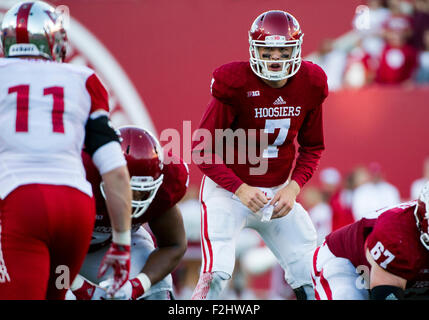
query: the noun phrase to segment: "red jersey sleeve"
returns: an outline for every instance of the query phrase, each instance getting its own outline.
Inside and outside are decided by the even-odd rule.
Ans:
[[[208,136],[201,131],[197,131],[202,135],[193,143],[193,153],[199,156],[200,161],[195,161],[201,171],[224,189],[234,193],[243,182],[231,169],[227,167],[220,156],[215,153],[216,149],[216,143],[222,146],[221,141],[216,141],[215,129],[227,129],[231,127],[236,117],[236,111],[234,107],[237,97],[237,93],[244,85],[246,81],[246,77],[243,73],[245,69],[246,63],[238,62],[233,62],[221,66],[213,72],[213,77],[210,89],[212,97],[202,118],[199,128],[209,134]]]
[[[108,92],[107,91],[95,73],[87,78],[86,84],[86,88],[90,96],[91,100],[91,105],[90,114],[97,110],[101,109],[107,112],[109,112]]]
[[[295,167],[292,173],[291,179],[296,181],[301,188],[309,179],[310,179],[317,168],[323,151],[325,149],[324,142],[323,125],[322,106],[324,101],[328,95],[328,88],[326,75],[321,68],[314,64],[311,73],[310,71],[309,77],[313,84],[314,92],[318,92],[318,93],[313,100],[314,107],[308,112],[298,133],[297,139],[299,146]]]
[[[225,129],[230,127],[235,117],[235,112],[231,106],[213,97],[210,102],[203,116],[197,133],[202,135],[198,139],[194,141],[192,150],[194,157],[194,161],[202,172],[223,188],[233,193],[234,193],[243,182],[232,170],[225,165],[221,157],[215,153],[216,140],[215,129]],[[196,159],[195,156],[198,156],[199,160]],[[203,131],[207,133],[205,135]]]

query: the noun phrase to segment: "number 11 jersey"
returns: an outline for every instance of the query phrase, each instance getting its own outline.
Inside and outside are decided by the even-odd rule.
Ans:
[[[0,58],[0,198],[4,199],[10,192],[21,185],[37,183],[41,184],[64,185],[74,187],[91,196],[92,192],[90,184],[85,180],[85,172],[81,159],[81,152],[85,137],[85,126],[90,115],[97,110],[108,113],[108,95],[106,90],[92,70],[86,67],[34,59]]]

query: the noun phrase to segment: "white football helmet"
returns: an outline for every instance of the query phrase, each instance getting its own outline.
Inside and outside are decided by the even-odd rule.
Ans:
[[[34,56],[42,57],[46,59],[62,62],[65,58],[66,54],[66,50],[67,36],[64,27],[64,17],[56,11],[53,7],[46,3],[41,1],[28,1],[18,3],[8,10],[3,19],[1,27],[1,40],[3,51],[5,57]]]

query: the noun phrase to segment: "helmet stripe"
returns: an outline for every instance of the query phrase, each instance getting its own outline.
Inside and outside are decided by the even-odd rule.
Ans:
[[[29,37],[27,27],[29,14],[31,9],[34,3],[30,3],[26,2],[28,3],[23,3],[18,10],[17,14],[16,33],[16,43],[29,43]]]

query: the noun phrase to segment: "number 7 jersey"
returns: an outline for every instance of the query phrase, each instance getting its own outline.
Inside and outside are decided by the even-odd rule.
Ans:
[[[318,164],[324,145],[322,118],[322,105],[328,94],[326,75],[320,67],[309,62],[303,61],[299,71],[282,88],[271,88],[253,73],[248,62],[234,62],[221,66],[214,71],[211,89],[212,98],[200,123],[200,129],[207,129],[213,137],[211,149],[199,141],[194,141],[193,153],[201,153],[209,151],[219,156],[224,163],[223,167],[203,164],[198,166],[204,173],[224,188],[233,193],[244,182],[250,185],[262,187],[274,187],[282,184],[288,179],[295,157],[295,138],[299,145],[296,165],[292,172],[292,178],[302,187],[311,177]],[[234,142],[219,146],[222,141],[216,131],[231,129],[235,136]],[[262,168],[265,163],[267,170],[259,172],[251,169]],[[218,150],[224,150],[223,156],[219,154]]]
[[[0,198],[4,199],[8,194],[20,185],[38,183],[42,184],[65,185],[74,187],[91,196],[92,192],[90,184],[85,180],[85,173],[81,159],[81,151],[84,143],[86,122],[93,111],[101,109],[108,113],[108,97],[107,92],[93,71],[86,67],[35,59],[0,58]]]

